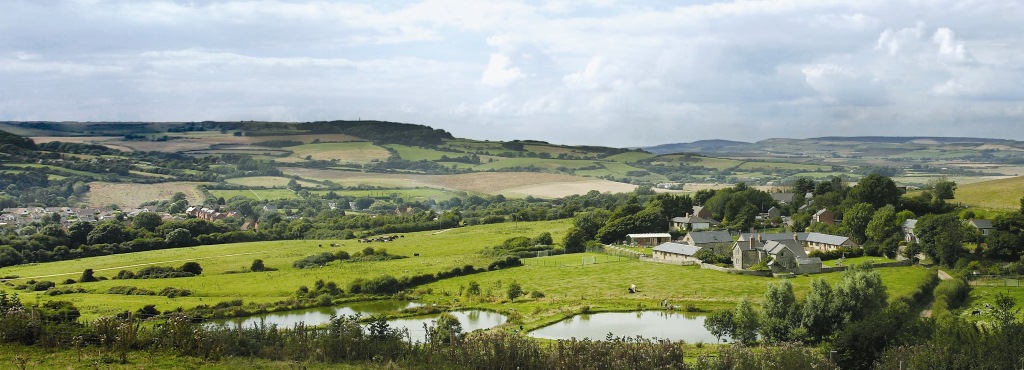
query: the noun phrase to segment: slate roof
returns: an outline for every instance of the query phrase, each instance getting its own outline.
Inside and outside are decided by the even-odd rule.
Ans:
[[[682,223],[686,223],[690,224],[695,223],[714,223],[717,221],[702,218],[694,215],[682,217],[676,217],[672,219],[673,222]]]
[[[817,233],[812,232],[807,234],[806,239],[807,242],[818,243],[822,244],[835,245],[841,245],[850,239],[844,236],[840,236],[827,234]]]
[[[978,229],[991,229],[994,227],[993,226],[990,220],[978,219],[972,219],[967,222]]]
[[[799,242],[792,240],[785,240],[777,241],[773,240],[765,243],[764,250],[771,255],[776,255],[785,250],[790,250],[797,258],[806,257],[806,254]]]
[[[659,245],[651,249],[653,251],[668,253],[684,255],[693,257],[692,256],[703,248],[701,247],[678,243],[671,242],[667,242]]]
[[[770,193],[771,197],[776,201],[782,203],[790,203],[792,202],[795,195],[794,193]]]
[[[688,234],[695,244],[722,243],[729,243],[733,242],[732,238],[728,231],[721,230],[719,231],[706,231],[692,232]]]
[[[813,215],[816,217],[821,215],[826,212],[828,212],[827,208],[822,208],[822,209],[818,211]]]
[[[745,241],[752,237],[758,238],[765,240],[789,240],[793,239],[794,233],[741,233],[739,239],[741,241]],[[802,241],[806,240],[808,233],[804,232],[795,233],[797,236],[797,240]]]
[[[916,226],[917,220],[915,219],[908,219],[903,222],[902,227],[905,229],[914,229]]]
[[[815,264],[819,265],[823,263],[822,262],[820,258],[816,257],[797,257],[796,261],[798,265],[811,265]]]

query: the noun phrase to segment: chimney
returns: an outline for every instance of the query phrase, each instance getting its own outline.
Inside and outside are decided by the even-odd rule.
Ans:
[[[758,233],[757,237],[759,241],[763,242],[764,239],[763,238],[762,234]]]
[[[799,233],[794,232],[793,237],[793,238],[795,241],[799,241],[798,234]]]
[[[749,249],[753,250],[754,248],[754,238],[752,237],[748,240],[749,248]]]

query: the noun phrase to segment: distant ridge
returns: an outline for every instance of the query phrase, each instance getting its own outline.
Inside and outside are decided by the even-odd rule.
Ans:
[[[1011,142],[1015,142],[1014,140],[987,138],[961,137],[948,137],[928,136],[912,137],[896,136],[892,137],[886,136],[853,136],[847,137],[831,136],[810,138],[804,140],[828,141],[851,142],[891,143],[904,143],[924,140],[933,141],[941,143],[957,143],[961,142],[980,143]]]
[[[737,141],[716,139],[714,140],[700,140],[688,143],[680,143],[666,144],[649,147],[644,147],[643,150],[656,154],[663,154],[687,152],[713,152],[728,151],[728,148],[743,145],[749,145],[752,143]]]

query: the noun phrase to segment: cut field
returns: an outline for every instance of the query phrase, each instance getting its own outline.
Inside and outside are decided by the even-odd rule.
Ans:
[[[431,188],[406,188],[402,189],[361,190],[336,190],[330,191],[326,190],[312,191],[315,193],[322,195],[332,192],[339,196],[359,198],[367,197],[374,198],[401,198],[406,201],[424,201],[431,199],[438,201],[447,200],[459,195],[463,195],[466,193],[447,190]]]
[[[551,232],[555,240],[560,240],[571,223],[567,220],[558,221],[506,223],[407,234],[393,242],[365,244],[350,240],[306,240],[241,243],[162,250],[0,268],[0,276],[18,276],[22,278],[0,285],[0,289],[14,294],[13,284],[31,279],[59,282],[69,279],[78,279],[84,268],[94,269],[96,277],[112,278],[122,269],[136,271],[147,265],[179,266],[188,261],[198,262],[203,268],[203,275],[187,278],[124,280],[110,280],[70,285],[84,288],[90,292],[51,296],[40,294],[39,299],[43,302],[50,300],[67,300],[75,303],[86,319],[115,314],[124,310],[134,311],[147,304],[156,304],[158,309],[163,310],[242,299],[248,302],[272,302],[287,299],[302,285],[312,286],[316,280],[333,281],[344,287],[355,278],[372,278],[386,273],[398,277],[445,271],[471,264],[479,268],[485,267],[492,259],[479,253],[483,248],[499,244],[506,239],[517,236],[533,237],[545,231]],[[389,254],[410,256],[404,259],[376,262],[342,263],[334,262],[322,268],[298,269],[291,265],[295,261],[313,254],[342,251],[353,253],[366,247],[386,248]],[[130,286],[158,291],[166,287],[192,290],[194,294],[188,297],[168,298],[160,296],[132,296],[104,293],[113,286]],[[252,273],[227,273],[246,269],[254,259],[262,259],[266,265],[279,271]],[[341,247],[328,247],[332,243],[340,243]]]
[[[290,147],[287,148],[294,152],[292,156],[299,158],[306,158],[308,155],[311,159],[320,160],[337,160],[342,163],[358,163],[363,164],[378,160],[382,161],[387,159],[391,154],[385,149],[368,142],[343,142],[341,143],[330,143],[308,144]]]
[[[129,208],[136,208],[141,204],[149,201],[170,199],[176,192],[183,192],[190,204],[199,204],[206,198],[198,186],[206,183],[194,182],[172,182],[152,184],[114,183],[100,182],[89,182],[90,191],[86,193],[87,203],[92,207],[104,207],[108,205],[115,204],[124,209]]]
[[[971,184],[958,185],[955,193],[955,197],[951,202],[959,202],[969,205],[987,209],[1008,210],[1020,208],[1020,200],[1024,195],[1024,177],[1013,177],[1004,179],[980,182]]]
[[[736,167],[736,171],[762,171],[785,170],[808,171],[832,171],[832,166],[826,166],[794,163],[772,162],[765,162],[747,161]]]
[[[237,196],[260,200],[296,199],[300,199],[302,198],[293,191],[289,189],[247,189],[243,190],[209,190],[209,193],[213,196],[219,198],[223,198],[227,200]]]

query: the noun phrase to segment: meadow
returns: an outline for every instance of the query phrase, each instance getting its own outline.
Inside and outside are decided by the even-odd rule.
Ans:
[[[230,199],[239,196],[252,199],[263,200],[294,199],[301,199],[301,197],[292,190],[288,189],[246,189],[244,190],[208,190],[211,196],[219,198]]]
[[[368,142],[342,142],[338,143],[329,143],[305,144],[286,148],[293,151],[292,157],[301,158],[309,157],[316,160],[337,160],[342,163],[369,163],[375,160],[382,161],[387,159],[391,154],[385,149]]]
[[[136,208],[141,204],[149,201],[169,199],[177,192],[183,192],[190,204],[201,204],[206,197],[198,187],[205,183],[195,182],[171,182],[151,184],[116,183],[100,182],[89,182],[90,190],[86,194],[88,204],[93,207],[105,207],[111,204],[115,204],[122,208]]]
[[[1004,210],[1018,209],[1020,206],[1020,200],[1024,193],[1024,177],[1013,177],[1004,179],[980,182],[976,183],[960,185],[959,184],[955,192],[955,198],[951,201],[987,209]]]
[[[285,177],[275,176],[254,176],[250,177],[244,177],[232,178],[225,180],[226,183],[246,186],[263,187],[278,187],[282,188],[287,186],[289,182],[294,179]],[[310,188],[322,187],[323,185],[313,182],[298,180],[297,183],[303,187]]]

